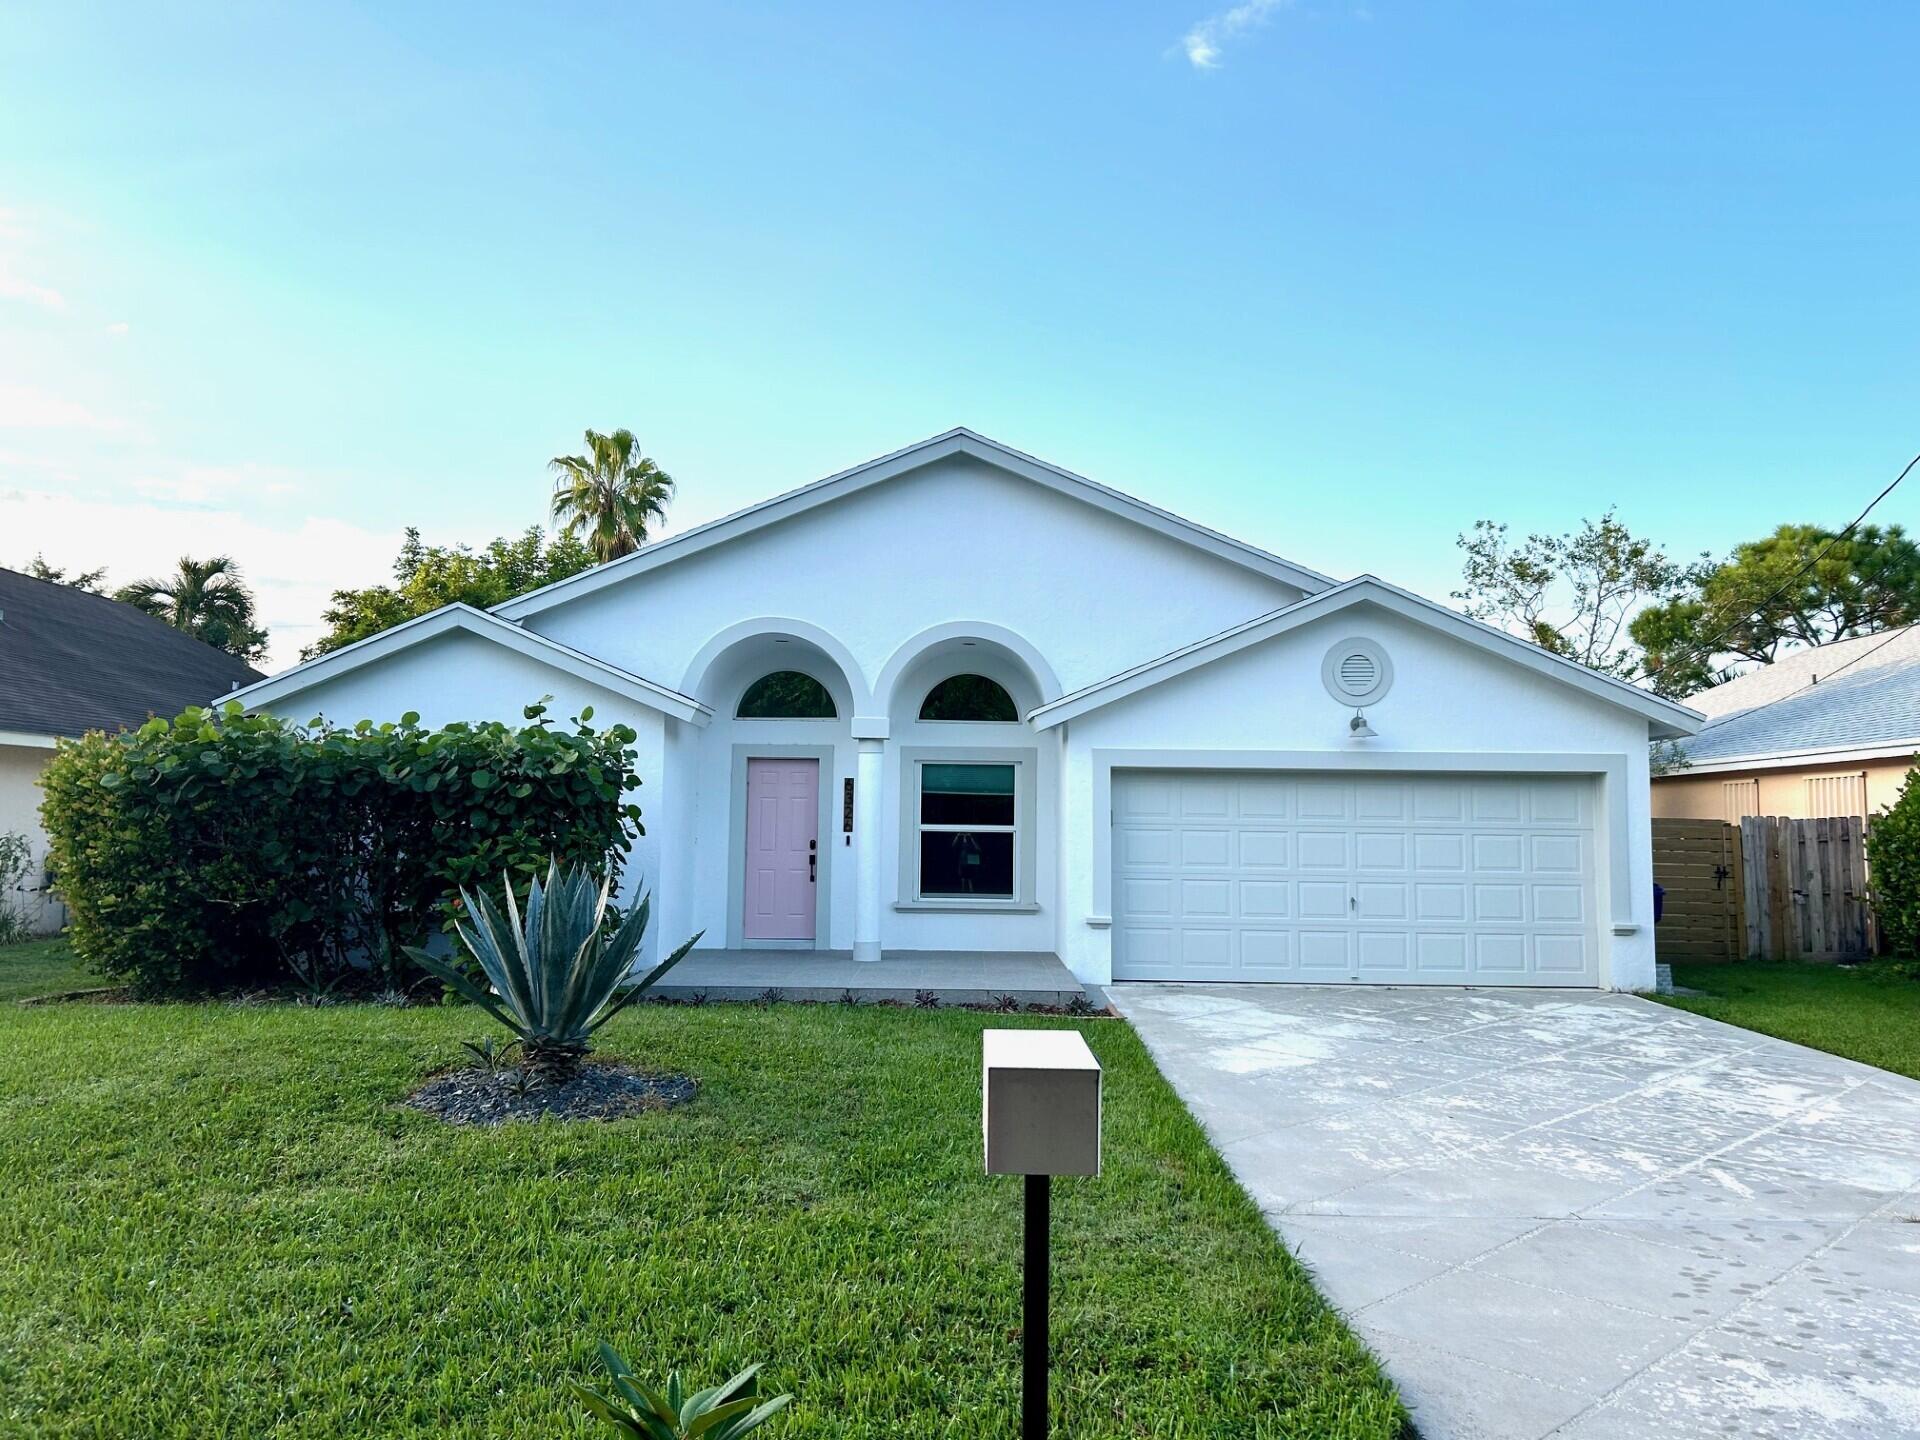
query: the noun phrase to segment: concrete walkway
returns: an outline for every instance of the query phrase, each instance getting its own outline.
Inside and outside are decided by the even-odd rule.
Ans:
[[[1398,1383],[1425,1440],[1673,1440],[1920,1436],[1920,1083],[1627,996],[1580,993],[1261,986],[1115,985],[1110,992],[1247,1188]]]
[[[833,1001],[850,991],[861,1001],[889,1000],[909,1003],[928,992],[944,1004],[993,1004],[1009,996],[1021,1004],[1065,1005],[1088,996],[1065,964],[1052,952],[935,952],[889,951],[877,962],[855,961],[849,952],[770,948],[747,950],[697,950],[686,956],[654,989],[658,996],[683,999],[699,994],[718,1000],[752,1000],[773,989],[789,1000]]]

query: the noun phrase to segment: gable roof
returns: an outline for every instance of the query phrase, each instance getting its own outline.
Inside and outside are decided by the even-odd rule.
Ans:
[[[1901,756],[1920,749],[1920,626],[1911,626],[1796,651],[1690,698],[1689,703],[1709,715],[1707,726],[1682,747],[1690,768],[1738,768],[1742,763],[1797,758],[1870,758],[1880,753]]]
[[[1384,609],[1644,716],[1658,739],[1695,733],[1702,718],[1690,709],[1552,653],[1369,575],[1363,575],[1036,708],[1027,718],[1039,729],[1049,728],[1314,621],[1366,602]]]
[[[696,700],[466,604],[457,602],[327,653],[229,695],[215,696],[217,704],[234,699],[250,709],[275,704],[434,637],[456,632],[472,634],[677,719],[703,726],[713,717],[711,709]]]
[[[204,703],[207,696],[259,678],[254,667],[126,604],[70,586],[0,568],[0,730],[39,736],[76,736],[94,728],[114,731],[140,725],[154,713],[172,717],[189,705]]]
[[[1334,584],[1331,578],[960,427],[643,547],[631,554],[494,606],[494,613],[516,621],[755,532],[950,456],[964,454],[1311,594]]]

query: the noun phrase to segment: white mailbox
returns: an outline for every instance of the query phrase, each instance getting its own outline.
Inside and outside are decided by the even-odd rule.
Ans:
[[[983,1032],[983,1123],[986,1172],[991,1174],[1058,1175],[1098,1175],[1100,1167],[1101,1069],[1080,1032],[1071,1030],[995,1030]]]

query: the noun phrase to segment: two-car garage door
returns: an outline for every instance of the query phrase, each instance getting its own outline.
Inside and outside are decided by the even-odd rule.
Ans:
[[[1555,776],[1349,776],[1324,773],[1117,771],[1113,779],[1114,977],[1125,979],[1595,986],[1598,973],[1590,780]]]

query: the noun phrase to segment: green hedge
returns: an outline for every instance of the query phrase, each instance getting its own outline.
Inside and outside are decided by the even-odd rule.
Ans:
[[[1866,842],[1871,898],[1878,926],[1889,951],[1904,958],[1920,955],[1920,765],[1909,771],[1899,798],[1871,823]]]
[[[543,703],[527,707],[525,726],[458,724],[426,731],[411,712],[398,725],[298,726],[229,706],[215,713],[191,707],[173,721],[154,719],[136,731],[63,741],[44,775],[43,816],[59,892],[70,910],[73,947],[93,969],[147,993],[189,993],[299,981],[318,986],[370,958],[375,973],[398,979],[402,946],[422,943],[451,919],[460,887],[497,882],[502,871],[527,879],[553,855],[616,875],[640,827],[633,730],[620,725],[596,731],[586,708],[568,731],[549,724]]]

